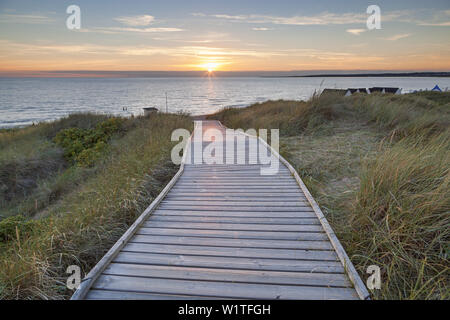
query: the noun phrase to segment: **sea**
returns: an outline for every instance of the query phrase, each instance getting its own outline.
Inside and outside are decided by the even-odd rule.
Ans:
[[[126,116],[143,114],[143,107],[155,107],[164,112],[181,112],[193,115],[209,114],[227,107],[243,107],[268,100],[288,99],[293,100],[308,100],[315,92],[319,92],[325,88],[357,88],[378,86],[385,87],[399,87],[406,93],[418,90],[429,90],[437,85],[444,90],[450,87],[450,78],[425,77],[281,77],[167,77],[163,78],[0,78],[0,128],[19,127],[41,122],[54,120],[68,115],[72,113],[87,112],[103,113]]]

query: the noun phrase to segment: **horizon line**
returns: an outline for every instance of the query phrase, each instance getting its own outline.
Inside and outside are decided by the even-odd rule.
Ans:
[[[140,71],[132,70],[8,70],[0,71],[0,77],[4,78],[51,77],[71,78],[82,77],[102,78],[113,77],[144,77],[167,76],[203,76],[208,77],[234,75],[247,76],[296,76],[300,77],[317,76],[343,76],[381,74],[402,74],[406,75],[411,74],[433,74],[437,75],[450,73],[450,69],[448,70],[419,69],[415,70],[406,69],[395,69],[391,70],[385,69],[343,69],[339,70],[319,69],[313,70],[255,70],[233,71],[217,70],[212,72],[197,70],[186,70],[182,71],[170,70],[144,70]]]

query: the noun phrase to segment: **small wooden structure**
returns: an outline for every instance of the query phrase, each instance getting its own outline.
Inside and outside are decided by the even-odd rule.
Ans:
[[[144,116],[151,116],[149,115],[154,114],[158,112],[158,109],[154,107],[145,107],[147,108],[143,108],[144,112]]]

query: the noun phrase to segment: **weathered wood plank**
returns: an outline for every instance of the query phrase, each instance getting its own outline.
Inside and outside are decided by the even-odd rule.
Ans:
[[[247,239],[285,240],[327,240],[327,237],[325,233],[302,232],[303,233],[295,232],[272,232],[250,231],[215,230],[189,229],[159,228],[142,228],[136,232],[137,234],[158,235],[187,236],[196,236],[211,237],[224,238]]]
[[[299,196],[298,192],[253,192],[249,191],[245,192],[235,192],[231,191],[223,192],[215,192],[207,191],[209,192],[187,191],[177,191],[171,190],[170,197],[221,197],[245,198],[250,197],[259,197],[270,198],[271,200],[275,200],[271,198],[278,198],[278,197],[282,199],[296,197],[294,198],[305,199],[301,194]]]
[[[333,250],[333,248],[329,242],[325,240],[321,241],[310,241],[288,240],[275,240],[253,239],[218,238],[205,237],[199,236],[191,236],[187,237],[181,236],[159,235],[143,235],[137,234],[129,242],[143,243],[166,244],[195,245],[206,245],[226,247],[249,248],[267,248],[286,249],[325,250]]]
[[[194,255],[210,256],[233,257],[256,258],[281,259],[294,260],[313,260],[338,261],[338,257],[333,251],[315,250],[300,250],[276,249],[240,248],[227,248],[225,247],[205,245],[192,245],[188,246],[184,245],[164,244],[128,243],[122,250],[122,252],[162,253],[171,254]]]
[[[250,212],[236,211],[225,210],[218,212],[219,211],[209,210],[200,211],[192,210],[169,210],[160,208],[155,211],[152,215],[166,215],[199,216],[204,216],[227,217],[251,217],[274,218],[317,218],[314,213],[310,208],[304,207],[306,208],[299,208],[299,210],[295,212],[279,212],[257,211]]]
[[[281,185],[283,186],[276,186],[272,185],[260,186],[260,185],[240,187],[234,186],[226,186],[222,185],[214,186],[206,186],[202,187],[201,185],[181,186],[175,185],[172,190],[204,190],[208,192],[212,190],[218,191],[219,190],[223,191],[232,190],[236,192],[252,190],[276,190],[279,192],[284,191],[288,191],[299,190],[299,187],[295,185],[289,186]]]
[[[344,269],[340,263],[336,261],[323,261],[272,259],[235,257],[221,257],[213,256],[191,255],[147,253],[122,252],[115,258],[114,262],[121,263],[138,264],[164,265],[198,267],[240,269],[276,271],[305,272],[328,273],[343,273]]]
[[[243,223],[266,224],[273,225],[271,224],[300,225],[320,225],[319,219],[315,218],[271,218],[233,217],[216,217],[194,216],[186,216],[178,215],[180,216],[166,215],[155,215],[148,221],[160,221],[183,222],[193,222],[202,223],[206,222],[213,223]]]
[[[319,286],[330,287],[351,287],[351,284],[344,274],[337,274],[294,272],[266,271],[242,270],[197,268],[177,266],[140,265],[128,264],[112,263],[104,272],[105,275],[121,275],[145,277],[196,280],[231,282],[252,283],[274,284]]]
[[[203,297],[192,295],[172,295],[164,294],[166,295],[148,293],[138,292],[123,291],[113,290],[101,290],[93,289],[88,292],[86,299],[89,300],[188,300],[221,299],[226,299],[223,297]]]
[[[195,182],[197,181],[181,182],[176,184],[176,187],[189,187],[187,188],[200,186],[205,187],[214,187],[218,186],[231,187],[254,187],[252,186],[269,187],[269,186],[276,187],[280,186],[287,187],[293,187],[297,188],[298,187],[295,182],[290,180],[285,182],[281,181],[246,181],[244,178],[240,181],[228,182],[223,181],[217,182],[212,181],[208,182]]]
[[[305,201],[292,201],[294,200],[286,201],[272,201],[266,202],[256,201],[246,202],[244,201],[236,202],[232,200],[190,200],[170,199],[166,199],[160,203],[163,205],[175,205],[180,206],[180,205],[188,207],[193,206],[215,206],[238,207],[279,207],[277,208],[286,207],[310,207]]]
[[[357,299],[354,289],[344,288],[311,287],[305,286],[296,286],[274,285],[242,283],[236,283],[209,281],[149,278],[102,275],[93,286],[94,289],[121,290],[166,294],[168,293],[182,295],[195,293],[201,296],[216,296],[219,291],[221,295],[228,298],[248,299],[252,298],[265,299]]]
[[[267,202],[272,203],[300,202],[304,204],[307,200],[298,196],[292,197],[280,197],[275,199],[266,197],[258,196],[247,197],[241,196],[242,197],[225,196],[202,196],[204,197],[198,196],[177,196],[173,195],[165,198],[168,202],[175,201],[225,201],[229,202],[232,201],[236,203],[242,202],[246,202],[246,203],[250,202],[267,203]]]
[[[240,224],[232,223],[211,223],[205,222],[201,223],[191,222],[181,222],[159,221],[145,221],[142,228],[165,228],[188,229],[195,230],[199,229],[216,230],[227,230],[238,231],[238,230],[255,231],[288,232],[323,232],[321,225],[289,225],[283,224],[279,225],[275,224],[270,225],[266,224],[256,224],[244,223]]]
[[[171,204],[161,204],[159,207],[160,209],[175,210],[203,211],[218,211],[216,212],[225,211],[253,212],[294,212],[301,211],[301,208],[305,208],[310,209],[310,207],[305,205],[305,206],[282,207],[272,206],[231,206],[225,205],[221,206],[215,205],[191,205],[187,206]]]

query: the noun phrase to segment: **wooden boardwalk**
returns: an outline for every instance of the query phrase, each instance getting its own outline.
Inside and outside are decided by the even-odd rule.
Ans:
[[[244,144],[232,143],[233,150],[229,149],[220,156],[224,164],[195,164],[193,160],[197,151],[202,150],[212,141],[200,142],[200,135],[210,128],[224,133],[225,128],[215,121],[204,121],[197,124],[179,172],[153,203],[86,277],[71,299],[324,299],[367,299],[369,294],[319,208],[292,167],[282,157],[277,175],[261,175],[261,168],[269,166],[259,162],[256,150],[251,150],[253,141],[259,150],[277,161],[278,157],[262,140],[244,134]],[[244,163],[226,165],[226,161],[247,153]]]

